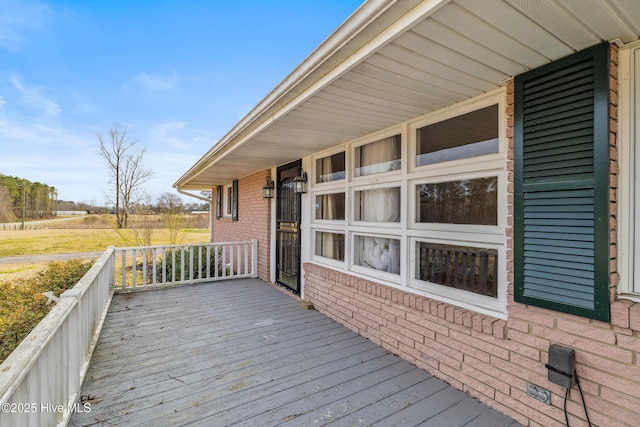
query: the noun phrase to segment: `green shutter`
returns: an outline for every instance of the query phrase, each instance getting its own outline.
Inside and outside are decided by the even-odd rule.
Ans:
[[[238,221],[238,180],[234,180],[232,183],[232,221]]]
[[[223,191],[223,187],[221,186],[217,186],[216,191],[216,219],[220,219],[222,215],[222,205]]]
[[[515,78],[514,119],[514,215],[514,243],[515,301],[605,321],[609,320],[609,183],[608,137],[609,106],[609,46],[605,43],[539,68]]]

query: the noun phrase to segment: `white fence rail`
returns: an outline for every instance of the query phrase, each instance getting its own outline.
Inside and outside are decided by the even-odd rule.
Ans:
[[[0,366],[0,426],[45,426],[66,425],[73,411],[83,407],[73,407],[79,403],[81,386],[113,295],[115,248],[109,248],[74,287],[64,292],[55,306]]]
[[[250,241],[162,246],[148,246],[121,248],[116,249],[116,291],[158,287],[181,284],[233,279],[247,277],[257,277],[257,240]]]
[[[64,292],[55,306],[0,366],[0,426],[47,426],[66,425],[74,411],[90,410],[90,406],[83,405],[80,393],[82,384],[114,292],[167,286],[172,285],[257,276],[257,241],[253,241],[186,245],[122,248],[109,248],[74,287]]]

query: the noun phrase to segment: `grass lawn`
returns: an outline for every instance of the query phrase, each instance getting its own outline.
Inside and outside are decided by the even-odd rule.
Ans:
[[[131,230],[95,229],[45,229],[43,230],[6,231],[0,232],[0,257],[42,254],[55,254],[103,251],[110,246],[122,247],[136,245],[131,239]],[[202,243],[208,241],[208,229],[191,229],[180,232],[179,243]],[[153,245],[167,244],[169,240],[169,232],[165,229],[155,229],[151,240]]]
[[[47,227],[57,227],[37,230],[26,230],[0,231],[0,257],[6,257],[26,255],[57,254],[91,252],[103,252],[110,246],[124,247],[137,245],[133,236],[133,230],[117,230],[112,227],[112,218],[108,215],[92,215],[64,222],[47,224]],[[180,231],[178,237],[178,243],[183,244],[208,242],[209,234],[206,225],[206,218],[199,218],[197,223],[193,221],[186,215],[185,226],[193,228],[185,228]],[[30,276],[46,268],[47,262],[41,263],[22,263],[0,264],[0,281]],[[169,243],[169,231],[165,228],[153,228],[152,233],[152,245],[161,245]],[[159,216],[153,227],[163,227]]]

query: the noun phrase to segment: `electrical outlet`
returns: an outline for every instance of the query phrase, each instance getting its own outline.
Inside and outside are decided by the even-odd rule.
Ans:
[[[528,383],[526,389],[528,395],[537,399],[547,404],[551,405],[551,392],[548,390],[534,384]]]

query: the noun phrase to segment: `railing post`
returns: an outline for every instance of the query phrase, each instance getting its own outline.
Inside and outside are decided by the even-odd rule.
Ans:
[[[251,277],[254,278],[258,277],[258,240],[254,239],[251,242],[251,246],[252,250],[251,257],[252,262],[251,271]]]

